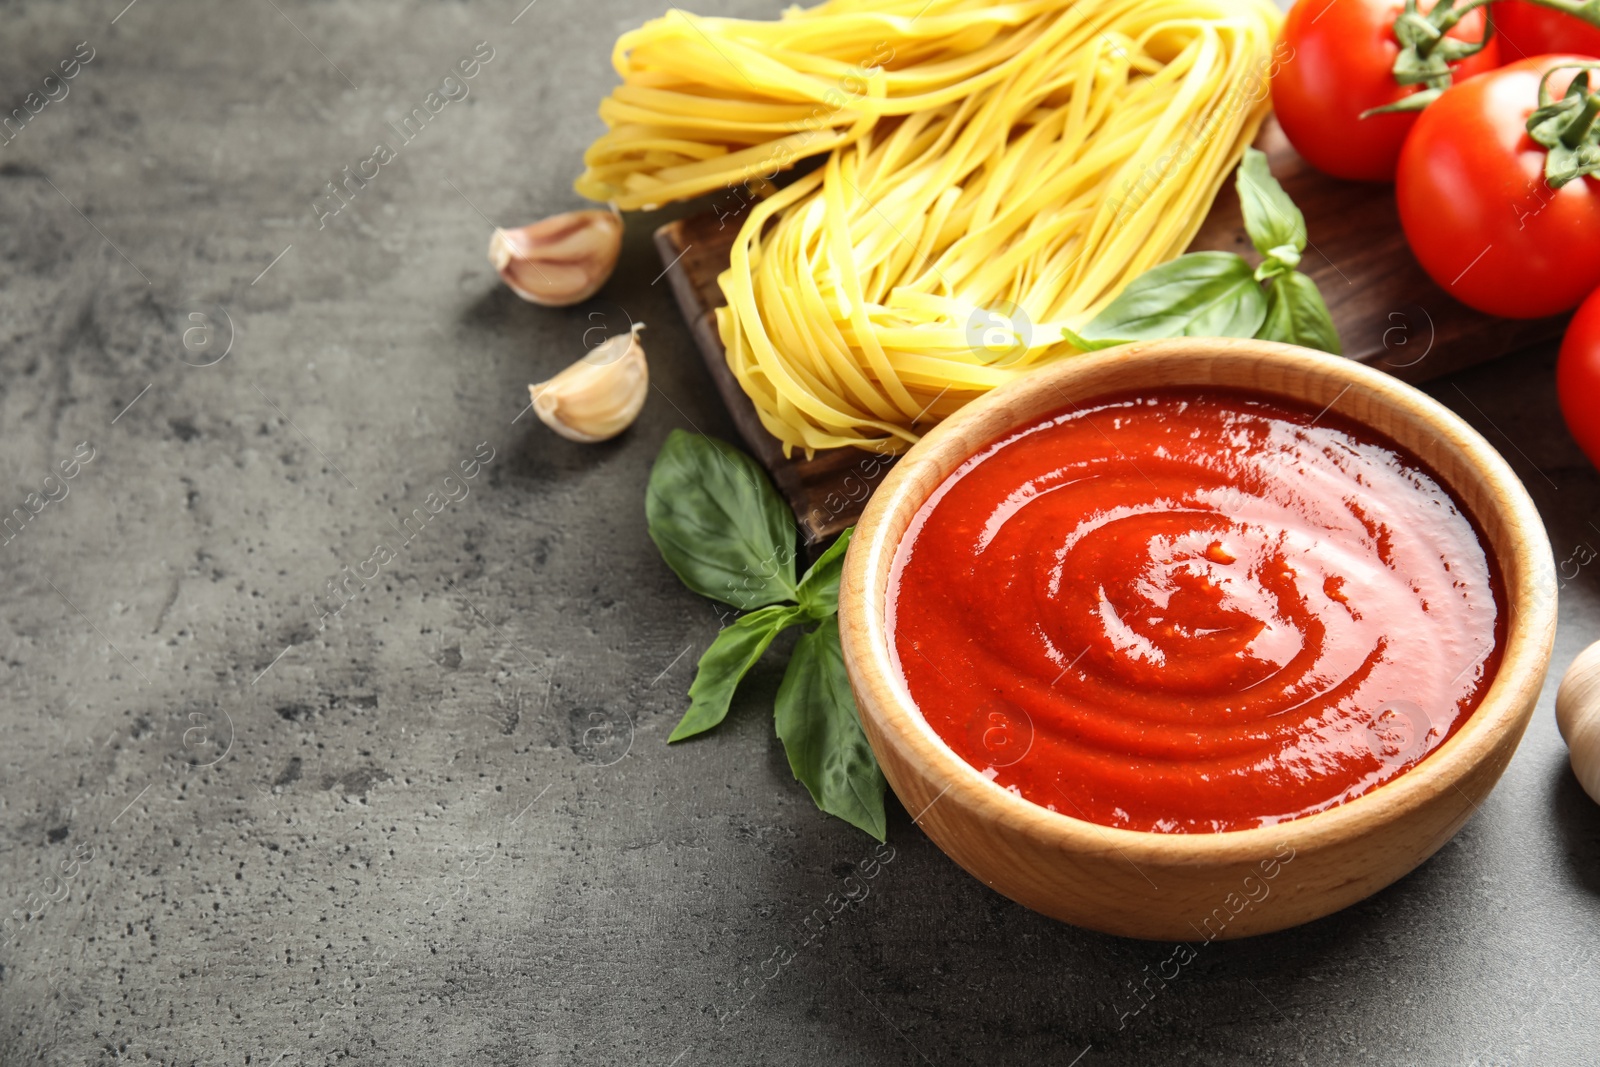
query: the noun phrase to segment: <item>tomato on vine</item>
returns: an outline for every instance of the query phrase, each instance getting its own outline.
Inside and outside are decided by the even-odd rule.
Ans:
[[[1584,302],[1568,327],[1558,358],[1556,377],[1560,407],[1569,430],[1593,464],[1600,468],[1600,290]]]
[[[1600,28],[1581,19],[1525,0],[1498,0],[1492,6],[1494,26],[1499,37],[1501,58],[1507,62],[1553,53],[1576,53],[1600,58]]]
[[[1282,128],[1297,151],[1317,169],[1339,178],[1374,181],[1392,181],[1402,145],[1416,120],[1415,113],[1384,113],[1362,118],[1363,113],[1394,104],[1421,91],[1422,84],[1403,85],[1396,81],[1395,66],[1401,50],[1394,23],[1409,10],[1403,0],[1299,0],[1287,15],[1282,38],[1290,53],[1272,80],[1272,101]],[[1483,39],[1487,21],[1482,7],[1469,12],[1444,35],[1455,44],[1442,46],[1445,56],[1475,48]],[[1492,39],[1480,50],[1456,60],[1452,68],[1458,80],[1495,68],[1499,62],[1498,44]],[[1421,7],[1423,13],[1433,10],[1432,1]]]
[[[1600,62],[1583,57],[1555,55],[1524,60],[1453,86],[1422,112],[1401,154],[1395,186],[1400,219],[1412,251],[1431,277],[1457,299],[1486,313],[1513,318],[1543,317],[1571,309],[1600,285],[1600,179],[1591,174],[1600,167],[1600,146],[1596,142],[1600,95],[1587,90],[1592,68],[1600,68]]]

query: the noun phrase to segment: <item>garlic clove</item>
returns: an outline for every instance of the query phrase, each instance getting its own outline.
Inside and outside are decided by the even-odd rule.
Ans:
[[[1569,747],[1570,762],[1575,775],[1588,795],[1600,804],[1600,642],[1596,642],[1579,654],[1564,675],[1556,696],[1556,715],[1559,731]]]
[[[529,386],[533,409],[539,418],[558,434],[570,440],[589,444],[615,437],[633,423],[642,408],[648,388],[648,370],[644,351],[636,336],[644,324],[635,324],[629,333],[611,337],[551,379]]]
[[[558,214],[530,225],[513,229],[497,229],[491,237],[488,257],[503,280],[520,298],[546,306],[567,306],[581,302],[598,291],[612,273],[620,253],[623,225],[620,214],[609,211],[590,209]]]

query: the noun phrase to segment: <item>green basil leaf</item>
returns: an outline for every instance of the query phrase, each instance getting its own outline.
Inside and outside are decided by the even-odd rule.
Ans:
[[[843,662],[836,616],[798,640],[776,698],[775,729],[784,745],[793,774],[807,788],[819,808],[846,821],[882,841],[887,836],[884,803],[885,780],[861,728],[856,707]]]
[[[1254,148],[1247,148],[1237,171],[1236,184],[1246,229],[1256,249],[1264,256],[1271,257],[1280,246],[1290,246],[1296,254],[1305,251],[1308,239],[1305,217],[1270,172],[1266,154]],[[1297,264],[1299,256],[1285,265],[1291,269]]]
[[[1116,338],[1122,341],[1188,336],[1253,337],[1266,315],[1265,299],[1248,263],[1237,254],[1221,252],[1189,253],[1143,273],[1081,330],[1083,338],[1094,342]]]
[[[687,587],[702,595],[744,610],[796,599],[794,518],[755,460],[730,445],[710,437],[674,430],[665,441],[651,472],[646,497],[647,531],[669,566]]]
[[[798,600],[810,621],[821,621],[838,611],[838,594],[844,558],[854,527],[845,529],[807,572],[799,585]]]
[[[673,742],[699,734],[720,724],[726,716],[738,684],[783,629],[802,620],[803,614],[800,608],[781,605],[767,607],[745,615],[721,630],[698,662],[697,673],[689,689],[691,705],[667,740]]]
[[[1129,343],[1131,339],[1125,338],[1100,339],[1092,340],[1074,332],[1070,328],[1062,327],[1061,332],[1066,341],[1084,352],[1097,351]]]
[[[1295,344],[1336,354],[1342,354],[1341,342],[1327,307],[1314,281],[1303,273],[1295,272],[1275,277],[1270,284],[1267,296],[1267,315],[1257,338]]]

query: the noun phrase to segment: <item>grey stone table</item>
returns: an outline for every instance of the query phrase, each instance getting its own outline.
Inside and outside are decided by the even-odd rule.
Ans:
[[[643,531],[642,494],[651,458],[672,427],[732,433],[662,281],[645,219],[630,227],[621,270],[599,299],[565,312],[523,305],[496,283],[483,254],[490,229],[579,205],[569,186],[613,76],[607,58],[615,34],[659,11],[661,0],[474,0],[464,3],[79,1],[0,5],[0,108],[27,107],[0,143],[0,511],[45,502],[0,549],[0,893],[0,1064],[710,1064],[1593,1063],[1600,1016],[1600,812],[1574,784],[1546,697],[1506,777],[1468,826],[1426,866],[1361,906],[1280,936],[1209,946],[1152,1000],[1132,994],[1172,947],[1114,939],[1052,923],[995,895],[948,862],[895,807],[887,849],[817,812],[789,772],[768,720],[782,655],[757,669],[723,731],[689,746],[664,744],[717,614],[670,575]],[[1437,384],[1433,391],[1501,446],[1543,509],[1559,561],[1600,540],[1597,477],[1560,427],[1547,352],[1532,352]],[[617,331],[644,320],[655,388],[638,425],[613,444],[587,448],[559,440],[524,414],[525,387],[578,356],[591,329]],[[1563,591],[1558,666],[1600,632],[1600,567],[1581,567]],[[870,893],[823,923],[804,924],[866,866]],[[732,0],[719,11],[771,15],[769,0]],[[445,96],[440,83],[464,59],[475,74]],[[331,582],[355,595],[336,615]]]

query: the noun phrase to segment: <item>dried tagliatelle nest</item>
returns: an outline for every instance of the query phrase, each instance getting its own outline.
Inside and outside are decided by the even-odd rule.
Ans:
[[[770,179],[806,156],[825,155],[822,165],[757,205],[743,222],[721,285],[729,303],[717,316],[729,364],[766,426],[791,451],[850,445],[896,453],[965,402],[1045,362],[1077,353],[1060,332],[1087,322],[1139,274],[1182,253],[1268,110],[1267,84],[1280,14],[1267,0],[1032,0],[1004,5],[987,0],[832,0],[769,22],[697,17],[676,10],[619,39],[613,58],[623,82],[600,107],[610,130],[590,147],[578,192],[630,210],[737,186],[770,189]]]

